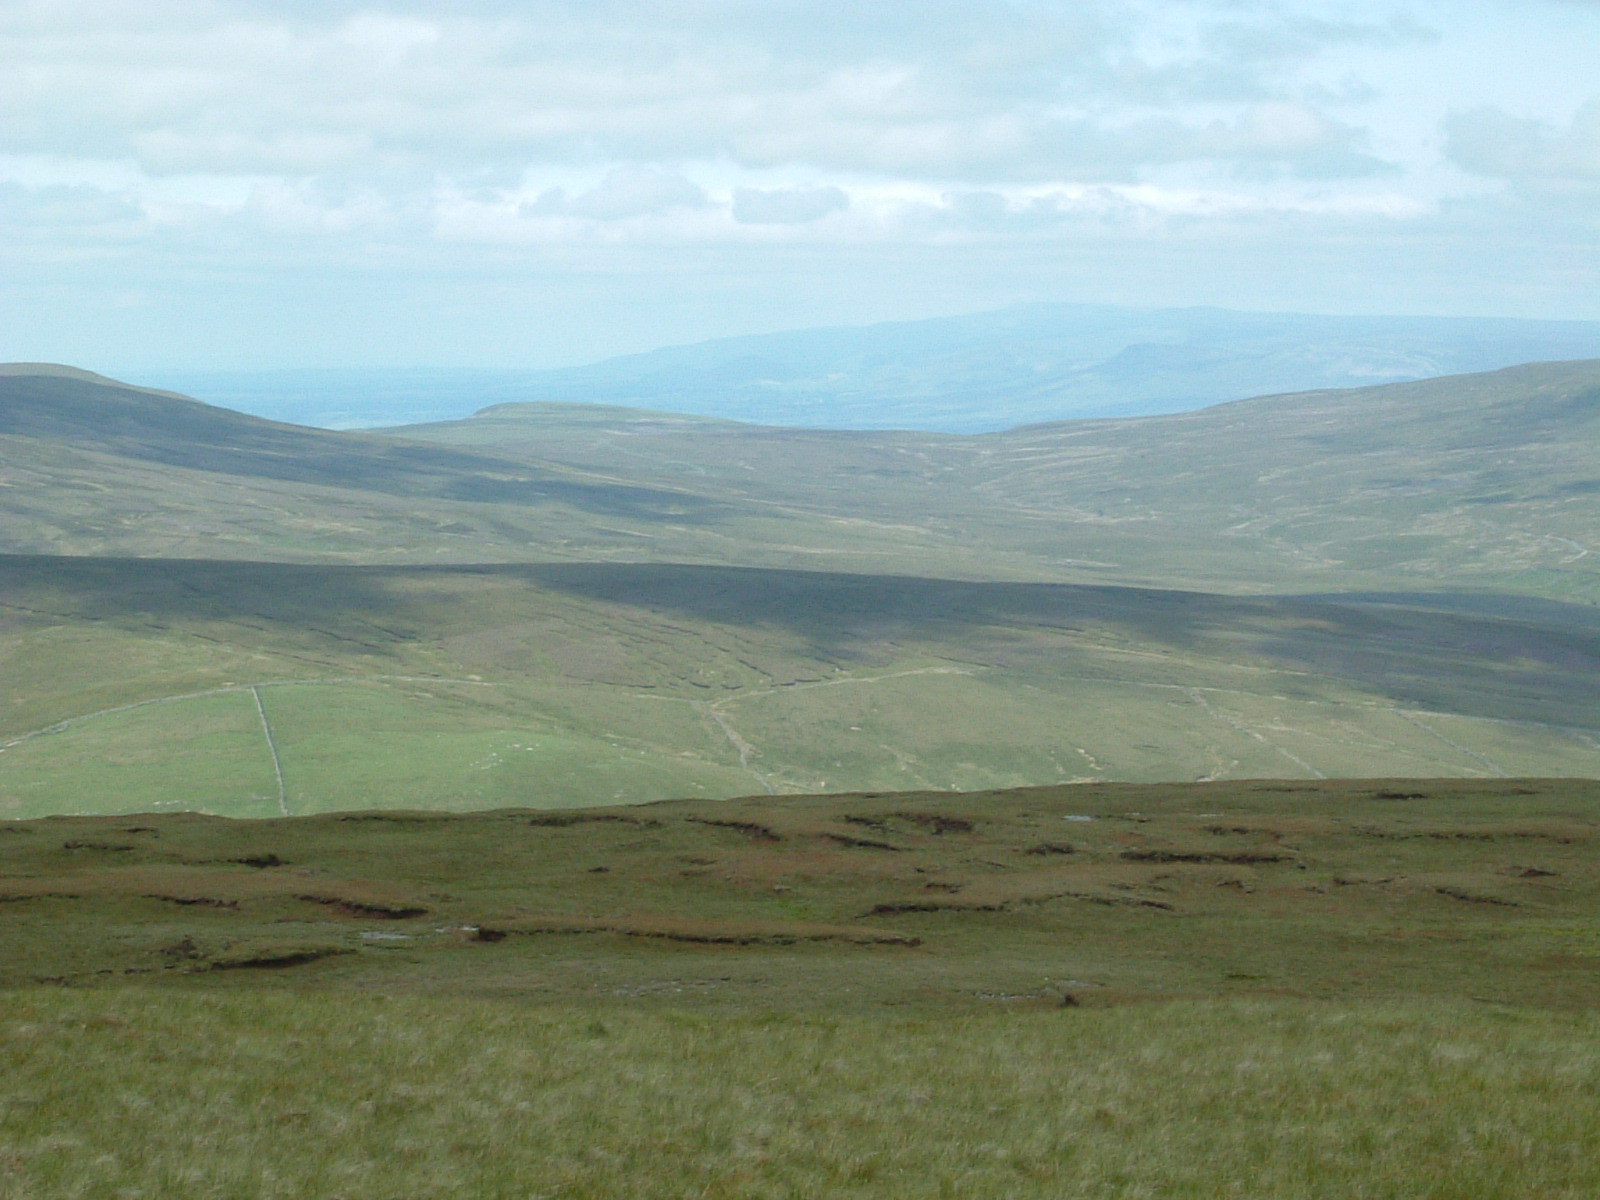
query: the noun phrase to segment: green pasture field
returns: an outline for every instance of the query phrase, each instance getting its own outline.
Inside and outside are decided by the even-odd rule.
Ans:
[[[893,793],[471,814],[387,812],[244,821],[176,814],[51,818],[0,825],[0,1197],[388,1200],[398,1197],[1051,1197],[1454,1200],[1590,1197],[1600,1185],[1600,785],[1588,780],[1411,780],[1070,786],[977,794]]]
[[[0,818],[181,809],[247,817],[395,807],[463,810],[858,790],[973,789],[1080,781],[1278,777],[1600,775],[1600,660],[1600,624],[1585,607],[1544,603],[1484,614],[1444,597],[1236,597],[1172,591],[681,566],[574,564],[388,568],[196,561],[9,558],[0,571]]]

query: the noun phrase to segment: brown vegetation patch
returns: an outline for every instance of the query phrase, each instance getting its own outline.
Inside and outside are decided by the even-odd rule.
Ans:
[[[275,854],[267,853],[250,855],[229,859],[229,862],[261,869],[278,867],[286,865],[285,861]]]
[[[924,896],[880,903],[869,910],[869,916],[898,912],[928,912],[951,911],[1006,912],[1060,900],[1170,910],[1174,907],[1169,901],[1142,894],[1136,889],[1148,882],[1124,869],[1093,867],[1069,871],[1061,869],[1024,872],[976,880],[963,885],[961,892],[939,896]]]
[[[920,946],[920,938],[876,929],[797,922],[747,921],[650,916],[608,918],[571,916],[525,916],[480,926],[474,940],[489,942],[502,940],[507,934],[604,934],[712,945],[793,944],[803,942],[841,942],[860,945]]]
[[[59,880],[7,880],[0,883],[0,904],[40,899],[82,899],[85,894],[84,888]]]
[[[1455,885],[1441,885],[1435,887],[1434,891],[1441,895],[1464,902],[1509,907],[1520,907],[1517,901],[1504,897],[1474,891]]]
[[[1288,837],[1316,837],[1336,834],[1340,829],[1333,821],[1315,818],[1294,818],[1254,819],[1246,817],[1206,823],[1200,827],[1207,833],[1217,836],[1265,837],[1276,841]]]
[[[1175,906],[1169,901],[1141,895],[1091,888],[1069,888],[1002,898],[980,895],[887,902],[876,904],[865,915],[871,916],[916,913],[958,912],[1002,913],[1059,900],[1072,900],[1101,905],[1134,907],[1173,911]]]
[[[1030,855],[1042,856],[1049,855],[1071,855],[1076,853],[1076,847],[1070,843],[1060,842],[1042,842],[1024,849],[1023,853]]]
[[[663,824],[659,819],[609,813],[553,812],[530,817],[526,823],[535,827],[560,828],[599,823],[621,823],[640,827],[659,828]]]
[[[281,873],[252,868],[208,869],[185,865],[114,867],[98,871],[0,881],[0,901],[49,897],[62,898],[118,897],[151,899],[186,906],[236,908],[244,901],[295,899],[336,907],[353,915],[396,918],[424,915],[427,910],[411,898],[392,889],[356,881],[342,881],[309,888],[304,873]]]
[[[1268,848],[1240,850],[1185,850],[1142,847],[1121,851],[1120,858],[1135,862],[1252,865],[1268,864],[1295,861],[1294,855],[1284,851]]]
[[[279,969],[302,965],[327,958],[353,953],[352,947],[329,943],[265,942],[242,942],[230,946],[203,958],[206,970]]]
[[[910,811],[898,811],[888,815],[893,818],[909,822],[922,827],[935,835],[943,835],[955,833],[968,834],[975,832],[977,823],[971,818],[933,813]]]
[[[203,895],[177,895],[150,893],[144,898],[168,902],[187,907],[197,906],[236,909],[240,906],[238,901]]]
[[[334,892],[297,893],[296,899],[333,908],[353,916],[370,917],[382,919],[402,920],[427,915],[428,909],[413,902],[398,900],[387,900],[371,897],[355,897]]]
[[[824,839],[844,847],[874,849],[892,852],[902,852],[903,848],[883,841],[856,837],[849,835],[828,832],[824,832],[817,835]]]
[[[779,843],[784,839],[769,826],[754,821],[690,817],[685,819],[692,823],[733,830],[747,835],[759,841]]]
[[[70,840],[62,843],[62,849],[70,851],[87,850],[114,852],[123,852],[132,851],[137,848],[131,844],[90,841],[86,840]]]
[[[1361,837],[1385,840],[1409,840],[1418,839],[1470,841],[1546,840],[1564,844],[1593,840],[1600,832],[1596,826],[1574,822],[1543,822],[1523,824],[1417,826],[1392,828],[1367,825],[1353,826],[1351,831]]]

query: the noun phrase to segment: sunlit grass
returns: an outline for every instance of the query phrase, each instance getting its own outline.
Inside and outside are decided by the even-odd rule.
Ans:
[[[184,995],[146,991],[71,992],[52,989],[0,996],[0,1195],[7,1200],[90,1197],[273,1197],[393,1200],[397,1197],[1153,1197],[1587,1198],[1600,1191],[1600,1016],[1465,1006],[1325,1006],[1296,1002],[1210,1002],[1099,1010],[1060,1009],[922,1017],[729,1015],[526,1007],[473,1001],[282,993]]]

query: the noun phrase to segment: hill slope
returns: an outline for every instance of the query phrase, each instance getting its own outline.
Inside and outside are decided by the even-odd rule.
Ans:
[[[372,433],[334,433],[272,423],[106,381],[13,373],[0,378],[0,443],[9,487],[0,490],[0,551],[388,561],[643,560],[804,567],[973,578],[1049,579],[1222,590],[1496,588],[1586,600],[1600,600],[1600,470],[1600,362],[1529,365],[1486,374],[1364,389],[1268,397],[1170,417],[1035,426],[983,437],[784,429],[582,405],[498,406],[466,421]]]
[[[570,406],[497,406],[467,421],[397,430],[402,435],[558,462],[663,486],[676,482],[733,507],[757,503],[832,517],[894,521],[937,545],[955,543],[1034,563],[1036,577],[1117,579],[1149,585],[1263,588],[1489,586],[1600,601],[1600,361],[1524,365],[1484,374],[1370,388],[1258,398],[1176,416],[1042,425],[979,437],[780,430],[616,410],[579,411]]]
[[[642,485],[533,459],[354,433],[338,433],[267,421],[177,396],[50,365],[14,364],[0,370],[0,552],[179,554],[298,559],[326,557],[405,560],[604,556],[639,540],[616,526],[635,520],[683,527],[692,544],[694,527],[717,517],[716,506],[680,487]]]
[[[358,808],[542,806],[851,789],[974,788],[1077,781],[1291,776],[1600,775],[1600,611],[1509,597],[1232,597],[1180,591],[649,564],[548,564],[426,568],[0,557],[0,817],[185,809],[258,817]]]

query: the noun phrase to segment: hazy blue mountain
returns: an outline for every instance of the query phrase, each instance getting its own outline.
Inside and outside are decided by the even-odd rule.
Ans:
[[[452,419],[494,404],[519,401],[599,402],[798,427],[984,432],[1063,418],[1169,414],[1256,395],[1369,385],[1496,369],[1526,362],[1600,357],[1600,323],[1453,318],[1317,316],[1201,308],[1148,310],[1040,303],[975,315],[867,326],[803,330],[674,346],[563,370],[535,371],[444,369],[166,373],[151,382],[257,415],[340,429]]]

